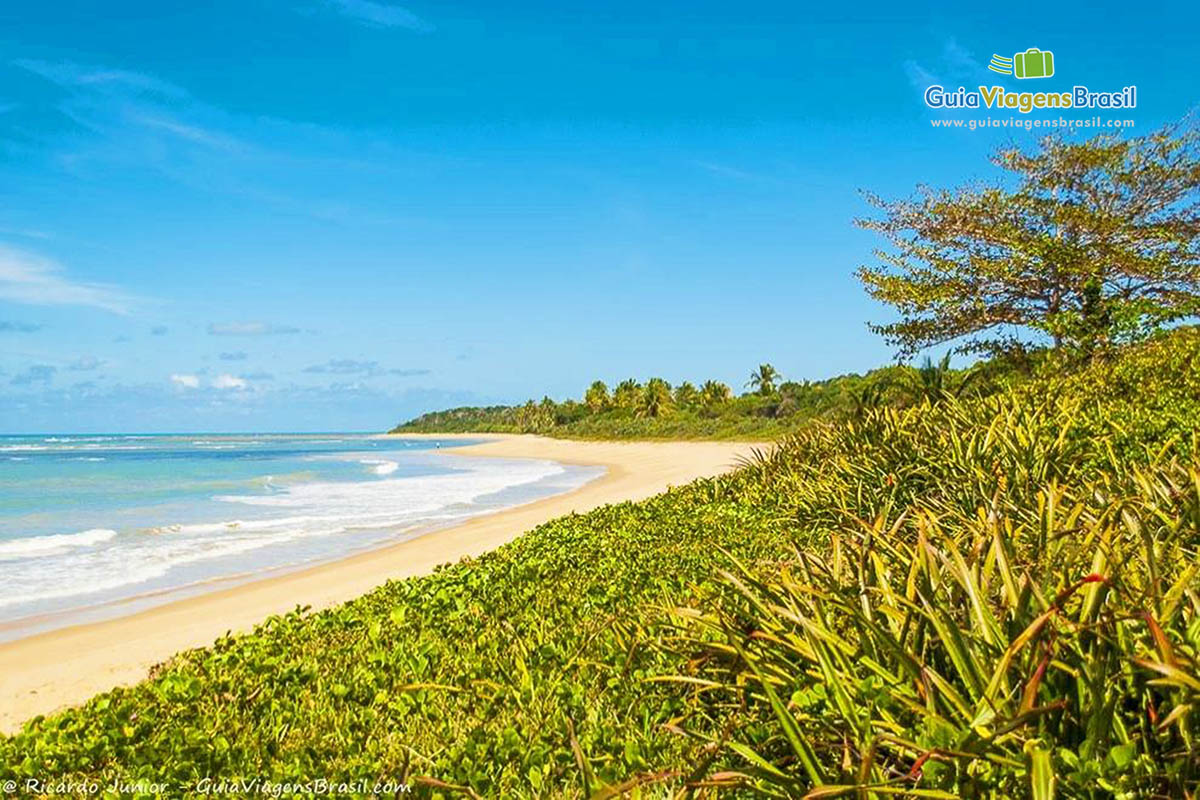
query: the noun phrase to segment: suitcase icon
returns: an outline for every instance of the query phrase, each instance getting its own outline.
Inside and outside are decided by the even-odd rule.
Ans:
[[[1036,48],[1030,48],[1023,53],[1014,54],[1014,76],[1020,79],[1050,77],[1054,75],[1054,60],[1052,51],[1041,51]]]

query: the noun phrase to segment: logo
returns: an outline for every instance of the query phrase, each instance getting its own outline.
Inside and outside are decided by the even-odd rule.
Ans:
[[[1017,53],[1011,58],[994,54],[988,66],[989,70],[1000,74],[1013,75],[1019,79],[1046,78],[1055,75],[1054,58],[1052,51],[1043,51],[1036,48],[1030,48],[1022,53]]]
[[[924,99],[927,107],[938,109],[985,109],[1003,111],[1011,110],[1022,114],[1061,109],[1131,109],[1137,107],[1137,86],[1126,86],[1116,91],[1094,91],[1082,83],[1046,91],[1015,91],[999,85],[979,85],[971,89],[962,85],[953,90],[935,83],[925,90]],[[1053,51],[1030,48],[1011,56],[993,55],[987,67],[989,71],[1022,79],[1049,78],[1056,76],[1056,66]]]

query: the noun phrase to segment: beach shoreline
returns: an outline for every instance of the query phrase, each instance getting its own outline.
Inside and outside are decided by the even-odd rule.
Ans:
[[[433,530],[418,537],[291,572],[256,579],[105,620],[64,627],[0,644],[0,733],[12,733],[28,718],[84,702],[97,693],[144,679],[151,668],[183,650],[206,646],[227,632],[246,632],[272,615],[285,613],[303,605],[319,610],[351,600],[392,579],[428,574],[437,566],[490,551],[546,521],[571,513],[582,513],[605,504],[643,499],[694,479],[727,471],[760,443],[686,441],[622,442],[564,440],[516,434],[403,434],[403,438],[464,439],[479,443],[444,450],[446,455],[545,459],[567,464],[605,467],[605,474],[573,490]]]

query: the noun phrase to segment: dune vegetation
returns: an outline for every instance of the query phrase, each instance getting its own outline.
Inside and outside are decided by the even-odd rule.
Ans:
[[[439,412],[399,430],[519,430],[583,436],[778,436],[738,470],[653,497],[554,520],[489,554],[383,587],[335,609],[271,618],[253,632],[179,655],[138,686],[115,689],[0,740],[0,778],[157,779],[186,788],[202,777],[406,781],[419,795],[485,797],[666,797],[1187,798],[1200,789],[1200,329],[1184,325],[1200,312],[1199,136],[1172,128],[1138,139],[1050,140],[1036,153],[1002,150],[996,163],[1022,177],[1017,187],[969,187],[880,205],[884,219],[863,223],[889,237],[883,265],[859,271],[870,292],[896,307],[899,319],[877,329],[905,354],[953,341],[985,358],[970,370],[952,370],[947,360],[810,384],[784,383],[769,364],[755,370],[742,397],[717,382],[672,387],[660,379],[591,387],[581,401]],[[1035,330],[1042,347],[1023,346],[1008,334],[1014,326]]]
[[[394,582],[334,610],[272,618],[254,632],[180,655],[142,684],[105,693],[79,708],[34,721],[0,744],[3,776],[148,777],[189,785],[201,776],[398,778],[425,794],[497,796],[600,796],[759,791],[779,796],[894,795],[937,797],[1182,797],[1196,790],[1200,770],[1193,752],[1200,725],[1200,474],[1195,465],[1200,403],[1200,331],[1182,328],[1066,377],[1042,379],[983,398],[939,397],[905,409],[872,406],[857,419],[810,425],[733,474],[696,482],[643,502],[617,505],[552,521],[494,552],[423,577]]]

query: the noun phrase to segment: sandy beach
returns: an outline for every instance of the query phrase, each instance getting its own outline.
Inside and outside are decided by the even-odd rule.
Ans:
[[[572,512],[584,512],[604,504],[645,498],[700,477],[727,471],[756,445],[725,442],[578,442],[530,436],[472,435],[471,439],[488,438],[484,443],[447,450],[446,454],[548,459],[564,463],[605,466],[606,474],[574,491],[484,516],[404,542],[332,562],[199,595],[110,620],[62,628],[0,645],[0,732],[11,733],[26,719],[85,701],[96,693],[144,679],[150,668],[182,650],[207,645],[228,631],[244,632],[271,615],[287,612],[302,604],[318,610],[352,599],[391,579],[426,574],[437,565],[480,554],[504,544],[541,523]]]

